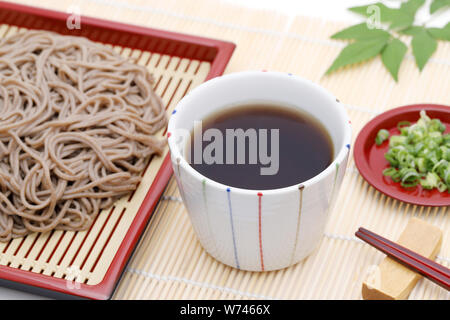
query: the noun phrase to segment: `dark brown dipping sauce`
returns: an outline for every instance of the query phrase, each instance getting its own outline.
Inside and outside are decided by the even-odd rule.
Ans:
[[[188,149],[187,158],[193,168],[203,175],[215,181],[229,186],[247,189],[262,190],[281,188],[301,183],[315,176],[325,169],[332,161],[334,152],[332,141],[329,134],[321,123],[311,115],[285,106],[269,104],[246,104],[231,107],[218,113],[214,113],[202,121],[202,133],[211,128],[217,128],[223,136],[222,153],[223,163],[206,164],[204,160],[205,148],[216,140],[213,136],[208,142],[201,135],[203,141],[196,146],[201,146],[202,154],[201,163],[194,163],[194,133],[191,133],[191,140]],[[234,159],[227,162],[226,129],[241,129],[245,132],[249,129],[256,133],[258,143],[254,144],[253,150],[250,146],[250,138],[246,137],[240,141],[245,141],[245,163],[238,164],[238,139],[233,136],[234,148],[229,146],[229,150],[234,150],[234,157],[230,156],[228,160]],[[278,157],[271,144],[272,135],[276,137],[270,129],[278,129]],[[261,168],[269,168],[272,164],[274,172],[276,157],[278,161],[278,170],[276,174],[262,175]],[[255,144],[257,148],[257,163],[251,163],[250,153],[255,154]],[[261,161],[260,152],[271,158],[271,163]],[[266,139],[262,138],[260,129],[267,129]],[[267,151],[264,153],[264,148],[260,148],[261,141],[265,141]],[[216,147],[215,151],[208,153],[220,159]]]

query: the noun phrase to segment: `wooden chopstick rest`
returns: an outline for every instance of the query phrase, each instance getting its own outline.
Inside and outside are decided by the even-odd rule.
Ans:
[[[404,266],[393,259],[387,256],[382,261],[379,266],[376,266],[369,274],[368,278],[363,282],[362,289],[362,298],[368,300],[391,300],[406,299],[418,281],[421,277],[421,275]],[[396,242],[401,245],[423,256],[434,260],[441,247],[442,239],[442,231],[438,228],[422,220],[412,217]]]

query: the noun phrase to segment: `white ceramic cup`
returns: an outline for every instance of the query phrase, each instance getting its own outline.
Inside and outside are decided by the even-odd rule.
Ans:
[[[236,268],[254,271],[276,270],[295,264],[310,254],[319,243],[323,234],[329,212],[334,202],[344,176],[350,147],[351,135],[351,128],[349,119],[344,108],[333,95],[315,83],[290,74],[275,72],[249,71],[225,75],[206,82],[196,88],[180,101],[170,119],[168,126],[168,140],[175,177],[183,200],[198,238],[205,250],[219,261]],[[185,157],[185,143],[180,143],[179,137],[175,133],[181,129],[192,131],[195,122],[204,119],[209,115],[230,106],[251,101],[263,101],[293,106],[309,113],[319,120],[331,136],[334,147],[334,155],[332,163],[321,173],[306,181],[301,181],[296,185],[270,190],[252,190],[237,188],[216,182],[202,175],[191,167]]]

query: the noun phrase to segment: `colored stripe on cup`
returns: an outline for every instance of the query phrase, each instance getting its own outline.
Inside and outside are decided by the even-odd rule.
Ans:
[[[262,238],[262,207],[261,202],[262,204],[262,198],[263,194],[260,192],[256,195],[258,195],[258,211],[259,231],[259,247],[260,255],[261,271],[264,271],[264,259],[263,255]]]
[[[232,206],[230,192],[231,194],[231,189],[229,188],[227,188],[227,195],[229,207],[229,212],[231,228],[232,236],[233,243],[234,253],[236,268],[240,269],[239,261],[238,257],[236,241],[234,226],[233,219]]]
[[[300,224],[301,220],[303,196],[304,185],[300,185],[298,186],[299,192],[299,205],[297,219],[296,232],[294,246],[291,256],[291,260],[290,262],[291,266],[294,262],[295,256],[295,254],[297,250],[298,241],[300,229]]]

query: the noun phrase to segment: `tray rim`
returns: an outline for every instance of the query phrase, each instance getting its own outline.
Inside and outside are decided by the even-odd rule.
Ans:
[[[431,110],[446,112],[446,108],[450,108],[450,106],[441,104],[425,103],[414,104],[401,106],[388,110],[376,116],[364,125],[360,131],[355,141],[353,155],[356,167],[364,180],[377,190],[387,196],[391,198],[408,204],[417,205],[428,207],[444,207],[449,205],[443,200],[432,203],[423,198],[417,197],[413,198],[404,193],[398,192],[392,192],[387,189],[374,178],[372,171],[365,157],[364,146],[369,135],[379,124],[389,118],[397,116],[406,112],[418,112],[423,109],[427,108]]]
[[[0,265],[0,279],[53,291],[78,297],[99,300],[110,299],[122,273],[146,226],[173,172],[169,151],[165,157],[161,166],[141,205],[102,280],[99,284],[91,285],[81,283],[79,289],[72,290],[67,287],[67,280],[10,267]],[[234,43],[220,40],[140,26],[91,17],[82,15],[81,18],[84,24],[94,27],[99,27],[115,31],[129,32],[143,36],[157,37],[172,41],[178,41],[193,45],[198,45],[210,48],[214,48],[218,51],[211,61],[211,66],[205,82],[223,74],[236,46]],[[58,21],[66,21],[70,14],[59,11],[0,1],[0,9],[13,10],[20,14],[27,14],[36,15]]]

